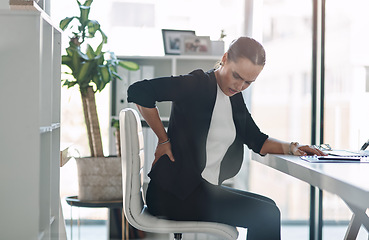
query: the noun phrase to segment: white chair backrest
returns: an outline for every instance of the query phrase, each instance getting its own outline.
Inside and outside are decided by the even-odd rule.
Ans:
[[[144,155],[144,141],[140,118],[136,110],[128,108],[121,110],[119,117],[120,126],[121,148],[122,170],[123,203],[124,212],[128,221],[129,221],[133,226],[144,207],[142,191]]]

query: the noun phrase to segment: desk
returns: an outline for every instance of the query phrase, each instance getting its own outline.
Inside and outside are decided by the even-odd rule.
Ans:
[[[308,183],[313,186],[337,195],[346,203],[353,213],[351,221],[346,233],[345,239],[356,239],[359,230],[362,224],[368,232],[369,228],[369,218],[365,213],[369,205],[369,163],[310,163],[303,160],[296,156],[284,155],[268,155],[262,158],[259,154],[252,153],[251,159],[280,171]]]

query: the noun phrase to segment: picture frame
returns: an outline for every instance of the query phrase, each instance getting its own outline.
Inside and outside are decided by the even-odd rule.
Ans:
[[[166,55],[180,55],[181,53],[182,40],[182,36],[195,36],[195,31],[191,30],[182,30],[166,29],[162,29],[163,42],[164,46],[164,51]]]
[[[188,36],[182,36],[181,44],[182,42],[181,50],[181,54],[186,55],[211,55],[212,53],[212,44],[209,36],[192,36],[186,35]]]

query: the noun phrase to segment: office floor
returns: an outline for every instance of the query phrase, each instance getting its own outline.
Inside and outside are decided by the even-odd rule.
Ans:
[[[101,221],[99,224],[81,224],[79,230],[78,229],[77,225],[74,225],[72,230],[68,222],[66,226],[67,236],[68,240],[108,240],[106,222],[101,225]],[[308,240],[309,231],[307,226],[282,225],[282,240]],[[344,237],[347,226],[341,225],[336,226],[325,226],[323,230],[323,240],[336,240],[343,239]],[[184,234],[184,240],[219,240],[216,237],[203,234]],[[167,235],[147,234],[145,240],[167,240],[171,239]],[[368,236],[365,230],[361,227],[357,240],[368,240]],[[242,229],[239,229],[240,234],[238,239],[243,240],[246,238],[246,230]],[[73,236],[71,238],[71,231],[73,232]]]

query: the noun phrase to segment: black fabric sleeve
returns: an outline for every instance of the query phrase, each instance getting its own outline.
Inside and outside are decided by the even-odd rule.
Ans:
[[[259,127],[257,126],[248,110],[241,93],[231,96],[231,102],[235,112],[234,116],[236,119],[236,125],[238,133],[241,137],[243,143],[247,145],[249,149],[253,150],[254,152],[259,153],[264,143],[269,136],[260,131]]]
[[[186,91],[186,89],[191,89],[196,83],[196,78],[194,72],[187,75],[176,76],[166,77],[157,78],[149,80],[144,80],[133,83],[128,89],[128,102],[132,102],[144,107],[153,108],[156,106],[156,102],[167,101],[176,101],[190,94],[190,91]]]
[[[247,110],[246,117],[246,129],[245,138],[244,140],[246,145],[255,152],[260,154],[261,149],[264,143],[267,139],[269,137],[265,133],[261,132],[251,116],[251,115]]]
[[[148,80],[142,80],[144,81],[137,82],[133,84],[129,87],[127,92],[128,94],[128,99],[127,97],[128,102],[132,102],[147,108],[154,108],[155,106],[155,96],[151,90],[150,92],[150,84]]]

